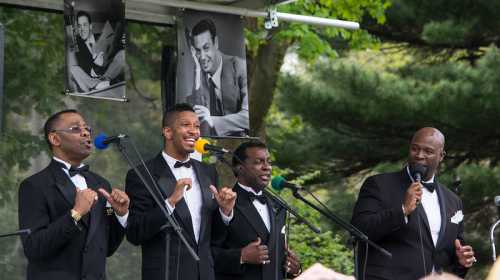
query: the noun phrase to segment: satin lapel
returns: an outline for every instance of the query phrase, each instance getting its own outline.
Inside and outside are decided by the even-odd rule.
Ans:
[[[54,160],[51,161],[50,167],[55,179],[55,182],[58,189],[61,193],[68,204],[69,207],[73,207],[75,202],[76,192],[76,187],[72,182],[70,179],[58,165],[54,163]]]
[[[263,243],[267,243],[268,239],[269,233],[261,217],[252,203],[249,198],[247,192],[237,185],[234,189],[237,193],[237,200],[236,207],[243,215],[255,230],[261,239]]]
[[[157,183],[160,189],[163,199],[165,199],[171,195],[175,189],[176,183],[177,182],[173,173],[161,154],[156,157],[154,166],[151,171],[154,178],[158,178]],[[184,229],[185,229],[194,243],[196,245],[190,212],[188,207],[184,199],[181,199],[175,206],[174,214],[182,224]]]
[[[199,243],[201,243],[201,239],[205,236],[204,234],[207,226],[209,211],[212,198],[212,194],[209,190],[209,187],[211,184],[210,178],[204,173],[200,169],[202,168],[199,162],[195,160],[191,159],[190,161],[195,172],[195,174],[198,180],[202,196],[202,200],[201,221],[199,236]]]
[[[100,195],[97,203],[93,206],[90,212],[90,222],[89,231],[86,242],[88,244],[99,226],[104,215],[104,210],[106,203],[106,199]],[[96,177],[93,173],[89,172],[84,176],[88,187],[98,193],[99,188],[107,188],[104,186],[100,185]]]
[[[276,212],[274,208],[271,200],[267,197],[266,198],[267,202],[266,205],[268,210],[270,221],[270,234],[268,242],[267,241],[268,248],[271,248],[271,245],[275,243],[277,241],[275,240],[276,232],[274,231],[278,230],[279,231],[280,230],[276,228]]]
[[[439,204],[440,206],[441,222],[441,226],[436,247],[440,246],[442,242],[446,232],[447,217],[446,210],[446,199],[444,194],[444,190],[441,188],[445,188],[441,184],[437,183],[436,189],[438,197]]]

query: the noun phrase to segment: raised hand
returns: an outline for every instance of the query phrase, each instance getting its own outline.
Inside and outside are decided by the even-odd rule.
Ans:
[[[170,205],[173,207],[182,199],[185,191],[190,189],[192,186],[192,179],[190,178],[182,178],[177,181],[174,192],[167,199]]]
[[[98,196],[96,192],[89,188],[88,188],[84,190],[77,190],[74,207],[73,206],[73,210],[77,212],[82,216],[86,215],[90,210],[93,205],[97,200]]]
[[[209,187],[223,213],[227,216],[230,216],[233,209],[235,205],[237,194],[228,187],[224,187],[219,191],[217,190],[215,186],[212,185]]]
[[[98,191],[104,196],[114,210],[117,215],[121,217],[127,214],[130,202],[130,200],[127,194],[119,189],[113,188],[111,194],[102,188],[101,187]]]
[[[404,214],[407,216],[413,212],[416,208],[421,199],[422,193],[422,186],[419,182],[415,182],[410,185],[405,195],[404,204],[403,202]]]

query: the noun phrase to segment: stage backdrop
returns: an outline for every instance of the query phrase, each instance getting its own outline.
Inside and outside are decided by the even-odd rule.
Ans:
[[[243,23],[240,17],[231,15],[190,11],[186,11],[181,14],[178,23],[178,54],[176,80],[176,90],[175,103],[187,102],[193,105],[200,119],[202,136],[217,137],[238,137],[248,135],[249,125],[247,74],[243,28]]]
[[[103,99],[120,100],[125,100],[125,46],[126,42],[125,33],[125,3],[121,0],[64,0],[66,66],[66,94]]]

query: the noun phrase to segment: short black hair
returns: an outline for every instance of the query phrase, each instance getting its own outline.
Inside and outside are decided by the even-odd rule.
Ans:
[[[191,34],[192,32],[192,38],[206,31],[209,31],[211,36],[212,42],[215,42],[215,37],[217,36],[215,23],[210,19],[204,19],[200,21],[192,28]]]
[[[58,112],[50,116],[47,120],[44,125],[44,131],[45,139],[47,143],[49,148],[52,149],[52,145],[49,140],[48,136],[55,128],[56,123],[60,120],[60,118],[63,114],[72,113],[80,114],[77,110],[73,109],[67,109]]]
[[[78,21],[78,17],[79,18],[83,16],[87,17],[89,24],[91,23],[91,19],[90,14],[84,11],[79,11],[76,16],[76,20]]]
[[[254,147],[260,148],[267,149],[267,145],[261,141],[259,140],[251,140],[242,143],[234,150],[232,160],[232,164],[233,168],[243,163],[247,158],[248,157],[246,151],[250,148],[256,148]]]
[[[185,103],[178,103],[173,106],[166,111],[163,117],[162,124],[163,127],[171,127],[173,124],[175,118],[178,113],[186,111],[195,112],[191,104]]]

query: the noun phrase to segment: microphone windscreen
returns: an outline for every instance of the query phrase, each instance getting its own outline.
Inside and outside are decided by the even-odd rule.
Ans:
[[[201,138],[197,138],[199,139],[195,142],[195,149],[198,153],[205,154],[209,152],[205,149],[205,145],[210,143],[205,139]]]
[[[426,177],[427,173],[427,166],[421,164],[415,163],[410,166],[410,170],[413,177],[416,178],[417,176],[418,173],[421,179],[422,179]]]
[[[276,176],[272,178],[271,182],[271,186],[274,190],[281,191],[284,187],[285,179],[281,176]]]
[[[108,146],[108,144],[105,144],[104,141],[107,137],[107,135],[103,133],[100,133],[94,140],[94,147],[95,145],[96,149],[101,150],[106,149]]]

